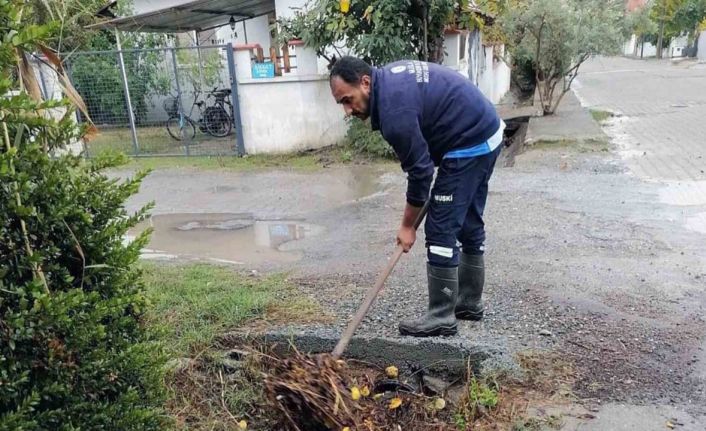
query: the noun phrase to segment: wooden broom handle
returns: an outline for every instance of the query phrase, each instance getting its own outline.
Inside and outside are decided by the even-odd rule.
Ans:
[[[379,274],[374,285],[368,291],[365,298],[347,327],[341,338],[333,350],[332,355],[335,359],[339,359],[343,353],[363,319],[371,307],[374,301],[382,289],[385,282],[404,252],[403,247],[398,245],[383,271]],[[418,228],[427,213],[430,201],[427,200],[418,215],[414,223],[415,230]]]

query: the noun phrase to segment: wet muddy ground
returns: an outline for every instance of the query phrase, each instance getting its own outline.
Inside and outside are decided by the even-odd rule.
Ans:
[[[670,191],[661,185],[632,177],[609,145],[597,144],[593,147],[542,146],[516,156],[514,167],[498,167],[492,181],[486,217],[488,231],[486,317],[482,323],[463,322],[454,343],[491,345],[511,353],[537,349],[557,352],[573,364],[576,375],[574,394],[594,406],[619,402],[681,410],[697,425],[706,411],[706,321],[706,235],[688,228],[694,211],[669,204]],[[333,326],[292,328],[309,333],[338,331],[345,325],[395,246],[394,238],[404,204],[404,177],[395,164],[328,168],[312,173],[277,171],[240,173],[157,170],[146,179],[141,192],[130,204],[133,209],[153,200],[157,203],[150,223],[157,231],[146,253],[158,258],[201,259],[232,262],[247,270],[288,271],[304,293],[318,301],[335,320]],[[358,333],[371,337],[397,337],[397,321],[421,312],[426,306],[423,235],[420,231],[416,247],[404,257]]]

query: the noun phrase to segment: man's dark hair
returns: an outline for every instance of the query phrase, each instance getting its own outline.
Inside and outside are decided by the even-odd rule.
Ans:
[[[362,77],[366,75],[371,76],[372,72],[372,67],[364,61],[358,58],[350,56],[344,56],[336,61],[333,66],[330,73],[330,80],[337,76],[345,82],[352,85],[359,84]]]

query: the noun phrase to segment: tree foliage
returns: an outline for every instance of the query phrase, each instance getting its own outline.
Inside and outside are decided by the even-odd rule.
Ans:
[[[626,26],[630,32],[639,38],[647,35],[656,33],[657,29],[657,25],[651,18],[651,6],[648,4],[629,13],[626,18]]]
[[[669,33],[676,36],[683,33],[687,33],[691,42],[698,36],[700,23],[706,18],[706,0],[683,0],[675,12],[672,20],[667,23],[667,29]]]
[[[628,31],[636,37],[635,51],[633,55],[637,55],[637,50],[640,49],[642,57],[642,49],[644,43],[656,38],[658,28],[656,23],[650,18],[651,10],[651,6],[648,4],[633,11],[626,16],[626,27]]]
[[[163,430],[166,426],[161,408],[163,357],[144,329],[140,320],[148,304],[143,295],[140,274],[133,266],[148,238],[145,233],[128,245],[123,242],[128,230],[146,215],[147,208],[130,215],[124,208],[125,200],[136,192],[143,175],[121,183],[101,173],[116,160],[97,160],[90,162],[62,150],[88,130],[76,127],[68,101],[43,101],[28,58],[41,49],[62,77],[60,61],[45,45],[56,37],[57,24],[32,24],[32,8],[22,0],[0,0],[0,200],[0,372],[0,430]],[[76,104],[82,103],[64,80],[64,93]]]
[[[28,15],[27,20],[37,24],[53,23],[57,28],[46,41],[47,45],[59,53],[75,51],[91,45],[93,38],[98,30],[87,30],[85,26],[95,23],[98,19],[95,14],[106,2],[102,0],[30,0],[28,5],[31,9],[31,14]]]
[[[482,24],[477,15],[471,8],[468,0],[431,0],[427,1],[415,0],[362,0],[351,2],[350,9],[347,13],[340,12],[339,0],[315,0],[303,9],[296,12],[292,19],[279,20],[277,26],[280,42],[297,38],[302,39],[306,44],[331,61],[333,56],[355,53],[373,64],[381,64],[405,58],[414,58],[440,63],[443,59],[444,30],[447,26],[469,29]]]
[[[351,2],[348,13],[341,12],[338,0],[314,0],[295,13],[293,18],[279,20],[274,27],[280,44],[293,39],[302,39],[305,44],[331,63],[336,56],[356,55],[375,65],[382,65],[396,60],[414,58],[427,61],[441,63],[444,57],[444,31],[446,27],[470,29],[484,26],[485,22],[467,0],[359,0]],[[348,144],[356,151],[379,157],[388,157],[393,153],[379,133],[371,131],[367,124],[354,119],[350,124],[346,140]],[[507,0],[482,0],[485,8],[496,7]]]
[[[706,19],[706,0],[653,0],[637,10],[632,12],[628,17],[629,27],[640,42],[651,42],[657,46],[657,56],[662,57],[662,47],[669,45],[672,39],[683,35],[688,36],[689,43],[694,44],[700,32],[700,23]]]
[[[623,3],[618,0],[533,0],[520,3],[517,8],[511,8],[503,19],[503,27],[509,39],[509,50],[515,64],[531,63],[533,66],[540,100],[544,114],[553,114],[562,98],[569,90],[582,64],[593,55],[602,54],[610,55],[618,53],[623,40]]]
[[[115,51],[118,47],[115,31],[99,29],[90,29],[85,26],[96,23],[101,19],[95,16],[96,12],[106,4],[105,0],[31,0],[32,20],[36,23],[52,22],[58,29],[47,39],[47,45],[61,55],[66,62],[66,68],[71,71],[71,79],[88,106],[91,117],[103,123],[118,124],[126,124],[129,117],[120,70],[117,66],[117,55],[109,53],[93,54],[85,54],[81,51]],[[124,60],[133,109],[137,123],[144,118],[150,107],[150,96],[154,94],[166,94],[174,77],[162,73],[161,66],[165,58],[164,52],[146,51],[137,53],[124,53]],[[121,34],[121,46],[123,50],[147,49],[165,46],[165,35],[152,33],[131,33]],[[115,14],[128,15],[132,12],[132,1],[120,1],[116,7]]]
[[[102,123],[115,124],[127,124],[129,119],[121,72],[118,66],[118,54],[113,51],[117,48],[114,32],[100,31],[95,34],[90,45],[84,49],[103,51],[99,53],[90,53],[74,52],[67,55],[66,66],[71,72],[71,78],[76,88],[85,100],[92,118]],[[137,33],[125,38],[122,42],[123,50],[128,50],[123,56],[135,119],[139,124],[150,108],[150,96],[156,94],[166,94],[173,84],[174,76],[166,71],[164,64],[165,60],[170,61],[165,51],[128,51],[134,49],[158,47],[163,45],[163,35]]]
[[[654,0],[650,12],[651,19],[658,24],[657,47],[657,58],[662,58],[663,47],[665,44],[665,38],[668,40],[675,35],[670,32],[669,23],[673,20],[676,13],[684,0]]]
[[[391,146],[387,143],[379,132],[371,130],[369,123],[353,117],[348,120],[349,126],[345,139],[346,145],[356,153],[370,156],[378,158],[393,159],[397,156]]]

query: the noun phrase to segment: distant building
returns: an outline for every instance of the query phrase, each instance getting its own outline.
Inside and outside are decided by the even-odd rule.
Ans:
[[[343,138],[347,129],[343,111],[330,96],[328,77],[328,61],[296,39],[282,46],[277,45],[272,27],[277,18],[291,18],[299,10],[305,7],[307,0],[133,0],[131,16],[116,18],[99,24],[106,28],[115,28],[127,32],[179,33],[174,42],[182,52],[198,52],[198,62],[210,48],[233,44],[233,65],[221,61],[222,82],[236,80],[233,87],[237,89],[243,146],[249,154],[303,150],[334,144]],[[490,100],[496,103],[508,92],[510,84],[510,69],[504,61],[504,46],[484,43],[479,31],[450,30],[446,32],[444,40],[445,55],[444,64],[472,80]],[[150,116],[167,115],[163,100],[153,100]],[[177,89],[184,101],[184,94],[197,95],[196,86]],[[163,67],[170,67],[175,62],[168,59]],[[229,66],[234,66],[234,73],[230,73]],[[198,88],[203,86],[199,75]],[[197,70],[203,69],[199,62]],[[187,106],[192,102],[187,98]]]
[[[657,54],[657,48],[654,44],[649,42],[641,43],[634,34],[624,45],[624,55],[638,57],[655,57]],[[677,37],[673,38],[668,46],[664,46],[662,56],[664,58],[684,57],[688,43],[688,38],[684,35]],[[647,5],[648,0],[626,0],[626,12],[633,12]]]
[[[628,12],[632,12],[644,6],[647,2],[647,0],[627,0],[626,5],[626,9]]]

